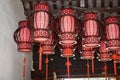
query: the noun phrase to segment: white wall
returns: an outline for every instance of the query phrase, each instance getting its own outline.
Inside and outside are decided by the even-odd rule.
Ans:
[[[21,2],[20,1],[22,0],[0,0],[0,80],[23,80],[22,77],[23,61],[23,53],[19,53],[17,50],[17,46],[15,42],[14,43],[13,34],[15,30],[16,30],[18,26],[18,22],[21,20],[25,19],[24,12],[24,10]],[[26,74],[27,72],[26,79],[24,80],[31,80],[30,77],[30,70],[31,72],[30,68],[31,64],[30,66],[31,60],[31,54],[28,54],[27,57],[27,70]]]

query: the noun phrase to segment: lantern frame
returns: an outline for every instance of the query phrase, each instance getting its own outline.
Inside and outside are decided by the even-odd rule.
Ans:
[[[84,42],[84,46],[86,46],[86,47],[93,47],[94,48],[94,47],[99,47],[101,45],[99,44],[99,40],[100,40],[99,33],[98,32],[99,32],[99,23],[97,19],[97,14],[95,12],[87,12],[84,14],[84,18],[85,20],[84,20],[84,28],[83,28],[83,31],[84,31],[84,37],[83,37],[83,40],[85,40],[85,42]],[[87,21],[92,20],[96,22],[96,25],[97,25],[97,30],[96,30],[96,34],[94,33],[94,35],[89,35],[89,34],[85,33],[86,31],[85,31],[85,26],[86,26],[85,24],[86,24]],[[87,14],[90,14],[90,15]],[[90,16],[90,15],[92,15]],[[92,17],[91,17],[92,16]]]
[[[114,16],[109,16],[109,17],[105,19],[106,23],[106,30],[107,44],[107,49],[110,51],[114,51],[120,49],[120,29],[118,33],[119,36],[116,38],[110,39],[109,40],[107,36],[111,37],[111,36],[107,34],[107,27],[111,27],[109,25],[113,24],[118,26],[119,29],[118,18]],[[109,34],[110,34],[110,33],[109,32]]]
[[[69,11],[67,12],[66,10],[66,13],[61,15],[59,19],[59,23],[61,24],[61,20],[63,17],[63,20],[66,16],[70,16],[73,20],[74,18],[74,31],[66,32],[62,32],[61,27],[61,26],[60,24],[57,28],[57,32],[59,35],[59,44],[64,45],[68,44],[73,45],[75,45],[77,43],[76,38],[79,32],[79,27],[78,27],[80,24],[77,19],[74,15],[74,10],[72,8],[68,7],[67,8],[63,8],[62,11],[68,9],[72,10],[73,12],[73,14],[68,13],[71,11]],[[65,28],[64,29],[65,31]]]
[[[34,14],[33,12],[34,18],[33,17],[34,21],[34,23],[33,27],[35,24],[36,21],[36,26],[37,27],[35,30],[35,26],[33,29],[33,36],[34,34],[33,39],[35,42],[43,42],[48,40],[49,39],[49,35],[50,33],[49,29],[51,29],[50,25],[51,26],[53,24],[54,20],[53,16],[49,13],[49,5],[48,4],[43,2],[44,3],[39,3],[35,5],[34,10]],[[45,29],[43,28],[38,27],[37,25],[37,21],[34,20],[37,20],[35,19],[35,15],[39,14],[39,12],[45,12],[43,13],[47,14],[48,18],[48,23]],[[48,7],[48,10],[42,10],[44,9],[40,10],[39,7],[41,5],[45,5],[45,8]],[[37,10],[35,9],[38,8]],[[51,19],[52,19],[52,20],[51,21]]]
[[[18,46],[18,51],[23,52],[31,52],[32,45],[31,44],[31,37],[29,34],[29,41],[21,41],[20,30],[21,32],[21,30],[26,28],[28,31],[29,29],[29,33],[31,34],[30,30],[28,26],[28,21],[24,20],[19,22],[19,27],[14,33],[14,39]]]

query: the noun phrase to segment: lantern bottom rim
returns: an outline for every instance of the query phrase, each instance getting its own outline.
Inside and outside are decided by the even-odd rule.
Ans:
[[[34,41],[37,42],[44,42],[48,40],[48,38],[42,37],[44,38],[41,37],[39,38],[34,38]]]
[[[77,41],[73,40],[61,40],[63,41],[59,41],[59,44],[63,45],[66,44],[74,45],[77,44]]]
[[[113,59],[107,58],[105,59],[98,59],[98,61],[104,62],[111,61]]]
[[[69,54],[61,54],[61,57],[66,57],[64,58],[69,57],[74,57],[76,55],[72,54],[67,55]]]
[[[31,52],[31,49],[18,49],[19,52]]]
[[[56,54],[52,51],[43,51],[42,54],[45,55],[51,55]]]
[[[113,46],[105,48],[109,51],[114,51],[120,49],[120,47],[118,46]]]
[[[93,56],[89,57],[91,56],[87,57],[81,57],[81,59],[85,60],[89,60],[95,58]]]
[[[92,44],[88,43],[90,44],[84,44],[85,47],[94,47],[92,48],[96,47],[99,47],[100,45],[96,43],[90,43]]]

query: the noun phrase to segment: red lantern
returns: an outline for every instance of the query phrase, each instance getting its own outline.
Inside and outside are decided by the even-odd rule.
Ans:
[[[89,13],[84,14],[84,21],[85,19],[84,26],[84,30],[85,40],[85,44],[84,45],[88,47],[95,47],[99,46],[98,41],[98,24],[96,20],[97,18],[97,14],[92,12],[87,12]]]
[[[106,21],[106,31],[107,41],[108,39],[107,44],[107,49],[110,50],[118,50],[120,48],[119,35],[119,31],[118,18],[116,17],[110,16],[112,17],[107,18]]]
[[[74,10],[70,8],[64,8],[63,10],[62,8],[61,15],[61,20],[60,18],[61,22],[60,20],[61,24],[61,25],[60,29],[61,31],[60,38],[60,42],[59,43],[63,45],[64,44],[72,44],[72,45],[77,43],[75,39],[76,36],[75,31],[75,21],[74,14]]]
[[[46,42],[43,42],[42,47],[43,51],[41,52],[45,55],[50,55],[54,54],[54,50],[53,37],[51,32],[50,37]]]
[[[39,3],[35,5],[34,12],[35,10],[34,15],[34,40],[39,42],[43,42],[48,40],[49,32],[48,31],[49,25],[48,27],[49,21],[49,13],[48,15],[49,8],[48,4],[44,3]]]
[[[104,62],[112,60],[111,57],[110,51],[109,53],[106,49],[106,42],[105,41],[101,41],[100,44],[99,52],[100,51],[99,57],[99,61],[103,61]]]
[[[63,45],[61,51],[62,52],[61,56],[64,57],[71,57],[76,56],[74,54],[74,50],[75,50],[73,46],[69,45]]]
[[[15,41],[18,45],[18,51],[23,52],[30,52],[31,50],[31,43],[30,30],[28,27],[28,23],[25,19],[24,21],[20,21],[19,23],[19,27],[14,33],[14,39]]]
[[[84,41],[82,41],[82,50],[81,55],[81,59],[87,59],[85,60],[89,59],[93,59],[94,57],[94,52],[91,47],[85,47],[84,45]]]

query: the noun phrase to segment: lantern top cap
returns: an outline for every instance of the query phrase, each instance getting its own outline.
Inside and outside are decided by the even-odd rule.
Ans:
[[[28,21],[27,20],[23,20],[18,23],[20,27],[26,27],[28,25]]]
[[[35,11],[43,10],[44,11],[49,11],[49,7],[48,3],[39,3],[35,5],[34,10]]]
[[[95,19],[97,19],[97,13],[93,12],[88,12],[84,14],[84,20]]]
[[[74,15],[74,9],[67,7],[69,8],[63,8],[61,11],[61,15]]]
[[[118,22],[118,17],[114,16],[110,16],[105,19],[106,24],[110,24],[113,23],[117,24]]]

